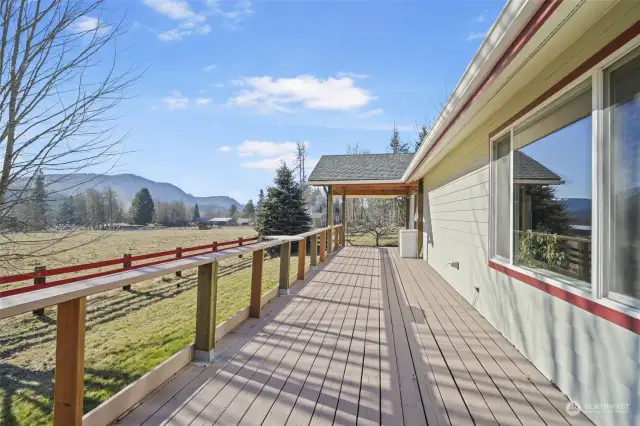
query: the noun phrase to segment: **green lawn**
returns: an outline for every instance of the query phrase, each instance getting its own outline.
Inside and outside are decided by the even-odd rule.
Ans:
[[[195,333],[196,271],[183,271],[184,278],[170,277],[134,285],[131,292],[116,290],[93,297],[88,301],[85,373],[85,413],[91,410],[193,341]],[[41,319],[28,314],[0,322],[0,425],[48,425],[52,423],[53,380],[55,360],[55,308],[46,309],[46,317]],[[221,262],[219,274],[217,323],[221,322],[249,304],[250,294],[250,257]],[[279,271],[279,258],[264,260],[264,293],[277,286]],[[297,257],[292,256],[291,265],[292,275],[297,269]],[[234,272],[239,266],[243,269]]]
[[[347,239],[348,245],[361,246],[376,246],[375,239],[371,234],[367,234],[363,235],[347,235]],[[379,246],[384,247],[397,247],[399,241],[397,232],[396,234],[385,237],[380,238]]]

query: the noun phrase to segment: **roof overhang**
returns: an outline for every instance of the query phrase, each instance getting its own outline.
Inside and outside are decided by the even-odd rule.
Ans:
[[[367,181],[334,181],[330,182],[312,181],[307,182],[312,186],[331,186],[334,195],[350,197],[384,198],[403,197],[407,197],[417,192],[418,185],[417,182],[407,183],[400,180],[381,180],[377,181],[369,180]]]

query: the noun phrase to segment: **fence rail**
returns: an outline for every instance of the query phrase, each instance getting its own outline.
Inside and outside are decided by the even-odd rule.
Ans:
[[[280,245],[280,261],[279,294],[288,294],[290,283],[291,240],[299,240],[298,261],[299,267],[296,276],[299,280],[305,278],[306,240],[311,239],[311,267],[316,266],[320,255],[320,262],[325,261],[325,254],[337,249],[344,232],[342,224],[329,227],[315,230],[297,236],[256,242],[248,245],[242,244],[252,239],[245,239],[126,258],[126,262],[212,248],[212,252],[202,253],[140,265],[123,270],[108,271],[107,275],[96,277],[76,277],[73,282],[59,283],[45,288],[32,286],[26,291],[0,297],[0,320],[57,304],[56,358],[54,388],[54,426],[81,426],[83,421],[84,363],[86,308],[87,296],[93,295],[192,268],[197,268],[196,335],[194,346],[194,356],[198,361],[212,362],[216,339],[216,310],[219,261],[252,252],[251,293],[248,316],[260,318],[262,303],[263,265],[265,250]],[[44,277],[64,273],[104,266],[104,261],[91,264],[54,269],[15,276],[23,279],[40,279]],[[221,246],[234,244],[238,247],[219,250]],[[132,406],[139,401],[129,401]],[[120,264],[123,259],[116,259]]]

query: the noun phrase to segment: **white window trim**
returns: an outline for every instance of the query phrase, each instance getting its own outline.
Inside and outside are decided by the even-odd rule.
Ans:
[[[610,170],[604,163],[606,156],[605,144],[608,142],[604,132],[605,128],[605,99],[604,70],[612,65],[640,46],[640,35],[639,35],[565,86],[552,96],[512,123],[505,129],[490,138],[490,161],[489,174],[493,178],[493,146],[496,140],[510,132],[510,173],[513,180],[513,131],[520,124],[536,114],[577,86],[591,79],[592,101],[592,227],[591,291],[589,292],[518,266],[514,265],[513,228],[513,184],[510,185],[510,257],[507,262],[494,254],[495,244],[494,199],[491,200],[491,249],[488,254],[489,260],[548,284],[615,310],[640,319],[640,299],[608,291],[608,284],[610,273],[606,268],[610,235],[609,228],[608,213],[605,209],[605,200],[608,195],[608,188],[606,184]],[[496,196],[493,192],[493,182],[490,189],[492,198]]]

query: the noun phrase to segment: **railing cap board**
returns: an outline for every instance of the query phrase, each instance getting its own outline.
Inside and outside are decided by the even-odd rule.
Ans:
[[[0,319],[6,318],[75,299],[101,293],[109,290],[159,277],[183,270],[218,261],[259,250],[281,245],[283,241],[279,240],[271,240],[244,246],[231,248],[173,261],[114,274],[75,282],[26,293],[0,298]]]

